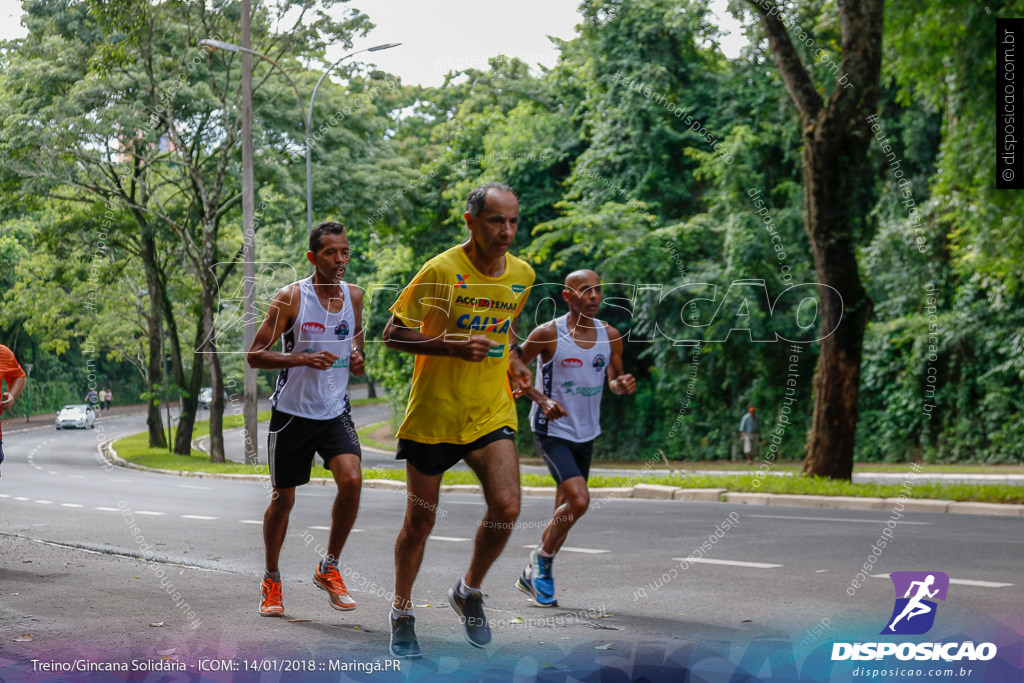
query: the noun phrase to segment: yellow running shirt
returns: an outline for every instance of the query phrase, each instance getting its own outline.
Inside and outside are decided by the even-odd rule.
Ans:
[[[517,428],[517,414],[507,375],[509,338],[512,320],[523,310],[535,278],[534,270],[528,263],[510,254],[506,254],[506,267],[503,276],[491,278],[479,273],[460,244],[430,259],[402,292],[390,310],[404,324],[431,338],[463,338],[483,334],[500,344],[481,362],[471,362],[454,357],[416,354],[410,399],[397,437],[428,444],[443,443],[467,444],[486,434],[502,427]]]

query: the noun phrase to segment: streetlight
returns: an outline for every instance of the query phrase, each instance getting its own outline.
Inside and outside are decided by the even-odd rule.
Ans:
[[[243,56],[243,142],[243,202],[243,236],[253,223],[254,194],[252,160],[251,70]],[[243,344],[247,351],[251,346],[256,330],[255,307],[255,250],[254,235],[243,240],[243,274],[246,285],[243,290],[244,300],[244,315]],[[307,235],[312,232],[312,178],[311,131],[313,108],[318,88],[328,73],[344,59],[365,51],[373,52],[397,46],[399,42],[374,46],[347,54],[326,69],[317,82],[310,100],[308,115],[304,120],[307,196]],[[256,464],[257,453],[254,438],[257,432],[256,389],[256,371],[244,363],[243,414],[246,437],[244,446],[246,463]],[[199,45],[211,51],[219,49],[234,53],[241,52],[268,61],[287,79],[296,95],[301,115],[303,111],[303,99],[295,82],[273,58],[250,48],[214,39],[201,39]],[[248,0],[242,0],[242,43],[249,45],[249,15]]]
[[[26,422],[30,422],[30,395],[29,391],[28,380],[31,374],[34,364],[30,363],[24,363],[23,368],[26,374],[25,390],[26,404]]]
[[[314,87],[309,104],[308,113],[303,121],[306,135],[305,146],[307,197],[307,233],[311,233],[313,225],[312,156],[311,140],[312,120],[315,101],[320,85],[327,75],[344,60],[362,52],[374,52],[392,48],[401,45],[401,43],[386,43],[348,53],[337,60],[322,73]],[[277,62],[265,54],[230,43],[211,39],[204,39],[199,41],[199,45],[214,50],[220,49],[230,52],[245,52],[268,61],[280,71],[288,80],[294,89],[299,100],[300,110],[304,108],[301,96],[294,82]]]

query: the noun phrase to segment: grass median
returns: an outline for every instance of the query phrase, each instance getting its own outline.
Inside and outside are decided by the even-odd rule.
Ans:
[[[793,476],[767,476],[762,479],[748,473],[726,474],[704,474],[698,471],[683,473],[659,473],[652,470],[642,475],[614,476],[592,475],[588,483],[591,488],[630,487],[640,483],[676,486],[683,488],[719,488],[734,492],[749,492],[782,494],[897,498],[905,488],[902,484],[855,483],[818,477],[807,477],[793,471]],[[211,463],[207,454],[194,450],[191,456],[171,455],[164,449],[148,448],[148,434],[142,433],[117,440],[115,449],[121,458],[142,466],[175,471],[239,474],[254,474],[254,466],[235,462]],[[1024,504],[1024,487],[1004,484],[982,485],[934,483],[919,481],[913,484],[909,498],[980,502]],[[389,423],[368,425],[358,430],[360,441],[366,446],[388,449],[394,448],[388,443]],[[406,477],[405,467],[393,469],[378,467],[363,470],[363,479],[382,479],[405,482]],[[442,482],[447,485],[475,485],[480,482],[471,471],[448,471]],[[519,476],[523,486],[553,487],[555,483],[549,475],[523,473]],[[241,426],[241,416],[225,416],[225,429]],[[318,462],[311,475],[315,478],[330,478],[329,473]],[[196,436],[208,434],[208,422],[196,422]],[[269,419],[269,411],[260,412],[260,421]],[[698,463],[684,463],[688,468]],[[926,465],[925,472],[933,469]]]

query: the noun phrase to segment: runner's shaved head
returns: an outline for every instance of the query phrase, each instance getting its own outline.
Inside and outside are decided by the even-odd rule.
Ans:
[[[580,291],[583,287],[595,285],[600,283],[599,277],[594,271],[586,269],[580,269],[572,272],[566,276],[565,283],[565,287],[578,291]]]

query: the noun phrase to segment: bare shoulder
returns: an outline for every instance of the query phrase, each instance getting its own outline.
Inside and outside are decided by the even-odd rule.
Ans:
[[[298,308],[301,296],[301,290],[298,282],[294,282],[281,288],[274,297],[273,303],[279,307],[287,309]]]
[[[535,342],[542,343],[557,341],[557,328],[553,320],[540,325],[530,332],[528,339]]]
[[[348,282],[348,288],[352,303],[357,306],[361,306],[363,302],[364,296],[363,290],[357,285]]]
[[[606,322],[602,321],[605,327],[608,336],[609,342],[615,343],[622,340],[622,336],[618,330],[613,326]]]

